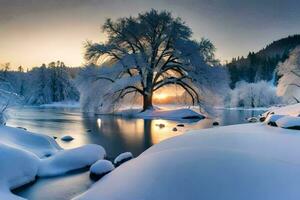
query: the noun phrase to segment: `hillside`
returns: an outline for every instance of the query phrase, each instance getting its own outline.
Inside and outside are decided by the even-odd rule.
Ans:
[[[261,50],[255,53],[250,51],[246,58],[243,57],[233,58],[231,62],[226,65],[228,68],[231,79],[231,84],[229,85],[233,88],[237,82],[243,80],[249,82],[255,82],[261,80],[271,81],[273,78],[274,84],[278,78],[276,75],[274,77],[274,71],[278,63],[284,61],[288,56],[289,52],[295,48],[296,46],[300,45],[300,35],[293,35],[273,42]]]

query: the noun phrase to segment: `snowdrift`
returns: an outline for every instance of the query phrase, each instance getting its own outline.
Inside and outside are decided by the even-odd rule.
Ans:
[[[98,160],[104,158],[106,154],[105,150],[100,145],[86,145],[74,149],[64,150],[58,146],[54,139],[48,136],[29,132],[21,129],[4,126],[0,126],[0,158],[1,162],[0,167],[0,199],[12,200],[23,199],[13,194],[9,191],[35,180],[36,176],[51,176],[64,174],[70,171],[90,166]]]
[[[277,126],[282,128],[291,129],[295,129],[300,130],[300,103],[296,104],[283,107],[277,108],[273,108],[263,114],[263,118],[264,116],[266,118],[265,123],[272,126]]]
[[[151,147],[138,157],[125,163],[98,181],[86,192],[75,199],[84,200],[94,200],[98,199],[115,200],[153,200],[170,199],[174,200],[191,199],[208,199],[219,200],[223,199],[238,200],[298,200],[300,196],[299,186],[300,182],[300,132],[296,130],[291,130],[268,126],[262,123],[255,123],[220,127],[190,132],[164,141]]]

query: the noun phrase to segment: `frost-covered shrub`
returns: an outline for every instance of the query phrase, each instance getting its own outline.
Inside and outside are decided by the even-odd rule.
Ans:
[[[242,81],[237,83],[236,88],[232,90],[227,98],[227,106],[232,107],[268,107],[268,106],[277,104],[281,102],[281,98],[276,95],[276,88],[265,81],[261,81],[256,83],[249,83]]]

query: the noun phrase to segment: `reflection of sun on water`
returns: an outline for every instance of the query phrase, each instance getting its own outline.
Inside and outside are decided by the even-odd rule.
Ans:
[[[157,119],[159,120],[152,120],[151,127],[152,144],[156,144],[164,140],[176,135],[181,134],[178,132],[173,132],[172,129],[174,127],[176,127],[176,123],[175,123],[165,120]]]

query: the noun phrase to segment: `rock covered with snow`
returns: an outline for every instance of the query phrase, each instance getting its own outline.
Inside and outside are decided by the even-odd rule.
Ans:
[[[130,152],[125,152],[123,153],[122,153],[119,155],[114,159],[114,163],[116,166],[117,167],[124,163],[125,162],[132,159],[133,157],[132,153]]]
[[[190,109],[186,109],[182,108],[182,109],[169,110],[157,109],[147,110],[143,112],[136,114],[135,116],[140,118],[147,119],[153,119],[160,118],[158,119],[177,120],[198,120],[206,118],[203,115]]]
[[[276,121],[281,118],[285,116],[284,115],[270,114],[269,114],[265,120],[265,123],[272,126],[277,126]]]
[[[104,179],[96,183],[86,192],[76,198],[82,200],[93,200],[100,199],[113,200],[162,199],[180,200],[184,199],[245,200],[298,200],[300,196],[299,186],[300,182],[299,158],[300,150],[300,137],[297,130],[291,130],[271,127],[264,124],[255,123],[220,127],[195,131],[165,140],[153,146],[133,160],[113,171]]]
[[[68,135],[64,136],[60,139],[63,141],[68,142],[73,140],[75,139],[71,136]]]
[[[14,128],[6,126],[0,126],[0,158],[1,162],[0,167],[0,199],[11,200],[24,199],[10,193],[10,190],[21,186],[35,180],[35,176],[47,176],[60,175],[70,171],[92,165],[94,163],[98,160],[104,158],[106,154],[104,148],[98,145],[87,145],[73,149],[65,150],[58,146],[58,145],[53,138],[45,135],[33,133],[18,128]]]
[[[251,117],[246,120],[251,123],[255,123],[259,121],[258,118],[254,117]]]
[[[277,126],[281,127],[282,128],[295,129],[300,130],[300,117],[286,116],[285,116],[281,118],[276,121]]]
[[[61,174],[74,170],[86,167],[91,165],[97,161],[97,160],[102,159],[105,157],[106,153],[103,147],[93,144],[89,144],[77,148],[61,151],[50,157],[42,160],[39,170],[38,175],[41,176],[52,176]]]
[[[265,123],[272,126],[277,126],[282,128],[293,129],[300,129],[300,103],[292,105],[289,105],[284,107],[274,108],[271,109],[267,112],[263,114],[263,117],[265,117]]]
[[[110,172],[115,168],[111,161],[105,160],[99,160],[93,164],[90,168],[90,177],[93,179],[99,179]]]
[[[268,112],[265,113],[265,115],[269,114],[286,115],[297,117],[300,116],[300,103],[295,104],[281,107],[275,107],[271,108]]]

